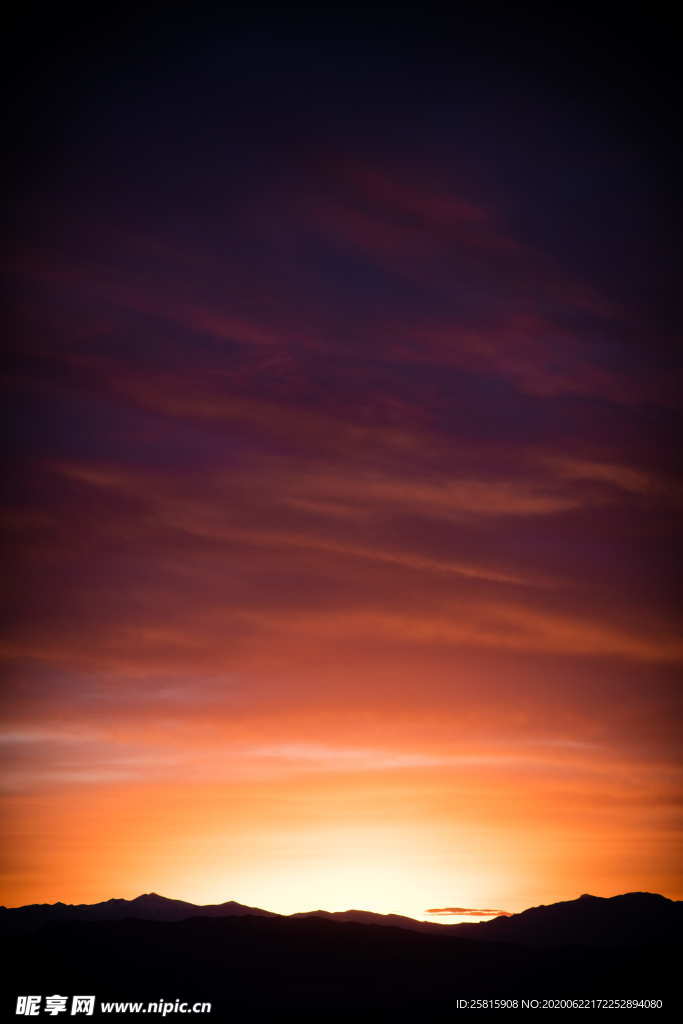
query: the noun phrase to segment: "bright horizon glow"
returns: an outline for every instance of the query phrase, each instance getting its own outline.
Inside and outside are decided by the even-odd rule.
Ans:
[[[37,820],[54,835],[46,884],[16,887],[12,905],[43,902],[92,903],[115,897],[132,898],[151,891],[200,904],[236,902],[285,914],[316,910],[341,911],[351,909],[400,914],[422,920],[445,920],[425,912],[431,906],[496,907],[509,912],[574,898],[587,891],[605,896],[642,889],[642,863],[655,864],[653,848],[643,842],[641,809],[623,808],[618,815],[585,815],[585,793],[594,791],[596,764],[586,777],[582,753],[571,752],[550,777],[530,791],[527,761],[508,760],[505,779],[488,758],[470,763],[464,777],[460,766],[381,768],[376,772],[306,770],[282,775],[278,764],[265,776],[239,777],[233,782],[167,780],[163,783],[93,781],[87,788],[73,783],[32,796],[27,805],[16,793],[16,827],[30,839]],[[659,879],[649,889],[677,899],[674,848],[672,844],[670,865],[662,858]],[[606,794],[619,791],[618,765],[606,764],[602,784]],[[615,868],[609,857],[616,848],[631,848],[632,855]],[[582,883],[576,881],[576,854],[591,866]],[[575,814],[584,814],[581,845],[577,844]]]

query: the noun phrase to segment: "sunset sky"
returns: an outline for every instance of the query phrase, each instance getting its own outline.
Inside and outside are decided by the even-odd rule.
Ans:
[[[646,890],[681,899],[680,630],[676,594],[680,552],[680,361],[676,345],[677,185],[667,132],[666,62],[656,61],[652,25],[595,31],[591,42],[575,24],[537,35],[529,25],[373,19],[270,16],[191,22],[43,26],[42,43],[20,26],[17,111],[9,132],[14,165],[9,273],[14,335],[3,403],[11,415],[3,517],[10,594],[3,620],[3,859],[0,903],[90,902],[152,891],[197,902],[237,901],[281,912],[353,907],[425,917],[427,908],[518,910],[580,895]]]

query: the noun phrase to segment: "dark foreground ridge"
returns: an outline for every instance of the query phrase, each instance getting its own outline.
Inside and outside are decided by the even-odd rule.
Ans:
[[[17,994],[92,993],[100,999],[210,1001],[213,1005],[212,1020],[234,1020],[263,1011],[321,1020],[338,1019],[347,1015],[394,1020],[410,1014],[417,1021],[429,1010],[456,1013],[458,998],[668,998],[676,991],[683,905],[653,894],[635,893],[607,899],[588,896],[484,923],[449,926],[426,924],[426,931],[410,919],[349,911],[339,917],[322,912],[286,917],[231,902],[204,908],[151,894],[130,901],[113,900],[91,906],[46,905],[2,910],[0,921],[5,940],[6,1018],[13,1018]]]
[[[33,931],[48,923],[86,921],[117,921],[130,919],[171,922],[185,920],[195,917],[231,917],[250,916],[273,917],[280,916],[269,911],[245,906],[234,901],[213,905],[198,905],[180,900],[171,899],[149,892],[132,900],[112,899],[101,903],[72,905],[59,902],[54,904],[36,904],[15,908],[0,907],[0,930],[3,934]]]

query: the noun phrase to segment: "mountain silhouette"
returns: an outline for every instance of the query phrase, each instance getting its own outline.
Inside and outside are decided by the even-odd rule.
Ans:
[[[292,919],[315,918],[343,923],[353,923],[397,928],[424,933],[443,934],[454,926],[431,922],[424,922],[404,916],[395,914],[389,914],[385,915],[369,911],[351,910],[336,912],[318,910],[307,912],[301,912],[290,915]]]
[[[536,946],[557,946],[571,944],[582,944],[594,946],[635,944],[644,942],[671,941],[683,933],[683,902],[670,900],[659,894],[634,892],[609,898],[604,898],[585,894],[575,900],[531,908],[521,913],[480,923],[466,923],[450,926],[461,937],[480,941],[521,943]]]
[[[462,1015],[457,999],[619,998],[676,1000],[679,986],[680,942],[667,941],[647,927],[640,941],[614,933],[612,945],[530,943],[463,938],[457,926],[443,926],[438,933],[310,915],[291,917],[241,912],[188,917],[171,921],[131,916],[109,920],[57,919],[47,911],[42,924],[30,930],[5,932],[2,955],[5,983],[0,1012],[14,1020],[17,996],[23,993],[94,993],[99,1000],[178,1000],[211,1002],[213,1020],[265,1019],[318,1021],[379,1020],[424,1020],[437,1013]],[[159,912],[159,896],[135,901],[111,901],[126,904],[129,915]],[[21,912],[6,910],[2,920],[21,919]]]
[[[294,920],[315,919],[341,924],[351,923],[459,938],[480,942],[512,943],[536,946],[555,946],[573,944],[597,946],[634,944],[653,941],[670,941],[683,932],[683,904],[653,893],[630,893],[609,898],[584,895],[575,900],[531,908],[519,913],[478,923],[449,924],[419,921],[405,916],[393,914],[384,915],[362,910],[335,912],[320,910],[296,913],[284,919]],[[0,930],[6,934],[26,932],[57,922],[143,920],[147,921],[176,922],[196,918],[228,918],[239,917],[284,918],[274,912],[244,905],[232,900],[221,904],[201,905],[148,893],[130,900],[114,899],[92,905],[38,904],[14,908],[0,907]]]
[[[94,904],[71,905],[60,902],[53,904],[37,904],[14,908],[0,907],[0,929],[6,932],[18,932],[34,930],[47,923],[85,921],[117,921],[131,919],[172,922],[195,917],[234,917],[251,916],[272,917],[279,916],[269,911],[246,906],[233,901],[215,905],[198,905],[180,900],[166,898],[155,893],[147,893],[130,900],[114,899]]]

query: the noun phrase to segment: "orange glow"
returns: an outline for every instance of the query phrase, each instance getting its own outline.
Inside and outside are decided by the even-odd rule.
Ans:
[[[403,751],[364,753],[302,744],[242,751],[233,770],[228,751],[211,751],[210,764],[198,757],[188,773],[224,774],[220,784],[202,779],[188,785],[178,767],[162,768],[163,779],[154,784],[123,779],[116,783],[84,779],[40,786],[28,799],[24,793],[9,800],[8,818],[15,849],[5,873],[8,902],[94,902],[107,893],[128,898],[153,889],[173,897],[208,903],[232,899],[284,913],[313,909],[343,910],[352,907],[429,919],[425,912],[440,894],[457,895],[460,906],[500,906],[512,912],[540,902],[573,897],[586,881],[603,895],[635,889],[645,869],[653,887],[678,895],[674,794],[667,791],[659,771],[633,789],[627,766],[610,763],[587,765],[585,753],[570,757],[551,751],[546,761],[528,746],[507,754],[430,755],[433,763],[415,767],[416,754]]]

